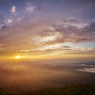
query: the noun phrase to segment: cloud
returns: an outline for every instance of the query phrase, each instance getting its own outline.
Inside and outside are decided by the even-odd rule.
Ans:
[[[91,42],[95,42],[95,22],[91,23],[88,24],[88,25],[83,28],[79,28],[75,26],[71,26],[71,25],[66,27],[65,28],[63,24],[61,25],[54,25],[52,26],[56,29],[52,32],[58,32],[62,35],[59,39],[55,39],[59,42],[67,42],[76,43]]]
[[[14,21],[12,19],[8,19],[8,23],[12,23]]]
[[[78,71],[86,72],[95,73],[95,68],[91,68],[90,66],[90,68],[84,67],[86,68],[78,69]]]
[[[38,45],[35,41],[34,43],[33,37],[34,39],[35,37],[38,33],[40,31],[44,30],[46,26],[45,20],[42,19],[44,18],[39,17],[41,18],[37,17],[39,18],[34,19],[30,21],[29,17],[27,20],[26,18],[22,20],[21,21],[11,25],[9,25],[4,29],[1,30],[0,35],[0,44],[3,44],[3,49],[0,54],[2,55],[7,55],[5,56],[20,53],[19,50],[24,49],[28,49],[26,48],[30,49],[30,48],[32,49],[38,47],[40,43]],[[31,46],[32,44],[32,48]],[[4,51],[4,54],[3,53]]]
[[[20,49],[20,53],[24,54],[33,55],[33,56],[38,55],[51,55],[52,54],[57,55],[55,54],[59,55],[59,56],[64,54],[69,55],[77,55],[75,54],[79,55],[83,54],[81,55],[95,55],[95,48],[91,48],[77,47],[72,48],[71,46],[67,46],[63,44],[54,44],[52,45],[47,45],[40,47],[36,47],[35,49],[21,50]]]
[[[33,12],[35,9],[35,7],[28,3],[26,9],[26,11],[31,12]]]
[[[34,19],[30,18],[22,18],[24,19],[13,24],[8,26],[0,32],[0,44],[1,44],[0,48],[3,48],[0,52],[1,55],[11,56],[15,54],[20,54],[25,55],[23,54],[30,55],[40,55],[57,54],[95,54],[94,49],[89,49],[81,47],[81,48],[72,47],[72,46],[65,45],[65,43],[69,43],[68,42],[76,44],[88,42],[95,42],[95,22],[91,23],[87,23],[87,25],[81,28],[76,26],[70,25],[67,24],[66,28],[63,23],[66,22],[71,23],[76,23],[80,24],[83,22],[77,21],[79,20],[69,18],[68,20],[62,21],[64,22],[61,24],[57,24],[57,22],[54,26],[54,24],[49,25],[47,19],[46,19],[42,17],[39,17]],[[51,28],[46,28],[49,27]],[[10,20],[11,22],[11,19]],[[33,20],[30,20],[31,19]]]
[[[12,6],[10,11],[11,11],[12,14],[16,14],[16,6]]]
[[[45,30],[41,31],[37,36],[36,35],[34,39],[37,39],[33,41],[38,41],[36,42],[40,43],[44,45],[48,45],[46,44],[50,45],[58,43],[60,44],[61,43],[72,43],[76,44],[88,42],[95,42],[95,22],[92,23],[88,23],[85,27],[82,28],[74,26],[72,24],[67,26],[66,28],[64,25],[65,24],[57,25],[52,25],[53,29],[50,30],[50,27],[49,30]],[[71,19],[69,22],[71,21],[72,23]],[[75,22],[77,21],[72,21]],[[78,21],[77,23],[79,23]]]
[[[63,23],[64,27],[73,26],[80,28],[83,28],[88,25],[88,23],[80,21],[77,20],[77,18],[72,17],[68,18],[63,19],[62,25]]]
[[[71,47],[70,46],[66,46],[61,44],[56,44],[54,45],[49,45],[41,47],[35,48],[37,49],[24,50],[20,50],[20,52],[25,54],[34,55],[34,56],[37,55],[48,55],[53,54],[62,53],[64,50],[64,52],[68,50],[71,50]]]

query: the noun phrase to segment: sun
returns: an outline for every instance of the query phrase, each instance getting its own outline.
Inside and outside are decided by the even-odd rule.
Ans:
[[[21,57],[20,56],[16,56],[16,59],[20,59]]]

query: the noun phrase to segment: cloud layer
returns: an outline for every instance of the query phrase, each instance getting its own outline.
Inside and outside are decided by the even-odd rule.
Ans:
[[[2,55],[7,55],[7,54],[11,55],[17,53],[23,54],[36,55],[50,54],[54,53],[55,54],[59,53],[72,54],[95,54],[95,52],[93,52],[95,49],[93,48],[88,49],[86,48],[81,47],[79,48],[77,47],[73,48],[75,47],[65,45],[65,43],[72,43],[76,44],[88,42],[95,42],[95,22],[91,23],[86,23],[84,27],[75,26],[74,24],[69,24],[71,23],[75,23],[82,24],[84,23],[80,23],[78,20],[74,19],[63,20],[63,23],[59,24],[48,25],[48,23],[44,18],[38,17],[36,19],[29,21],[31,20],[26,19],[26,18],[19,22],[7,27],[7,28],[1,30],[0,33],[0,53],[2,53]]]

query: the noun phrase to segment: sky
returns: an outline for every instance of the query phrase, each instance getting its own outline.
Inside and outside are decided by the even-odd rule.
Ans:
[[[57,59],[61,59],[84,58],[86,61],[87,57],[90,60],[95,58],[95,0],[0,0],[0,59],[8,59],[13,58],[16,56],[20,56],[23,58],[36,59],[34,58],[45,59],[52,58]]]

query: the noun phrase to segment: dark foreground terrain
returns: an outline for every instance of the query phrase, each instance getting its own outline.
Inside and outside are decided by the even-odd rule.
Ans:
[[[10,89],[0,89],[0,95],[95,95],[95,84],[79,84],[77,85],[65,85],[64,87],[56,88],[50,88],[42,89],[34,91],[26,90],[28,91],[17,91]]]

